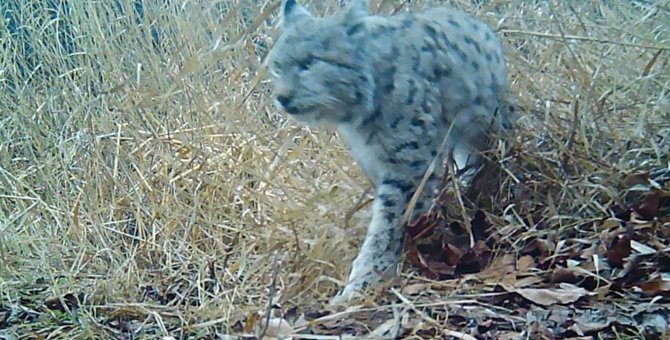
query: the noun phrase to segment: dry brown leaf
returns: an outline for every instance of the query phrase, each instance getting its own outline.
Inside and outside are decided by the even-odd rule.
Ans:
[[[402,288],[402,294],[405,295],[415,295],[421,293],[425,291],[430,290],[431,286],[431,284],[423,283],[414,283],[412,284],[406,285],[406,286]]]
[[[505,287],[507,291],[516,293],[528,300],[539,305],[548,306],[559,304],[565,304],[574,303],[582,297],[588,294],[585,289],[567,284],[565,288],[548,289],[528,288],[517,288]]]
[[[655,190],[646,196],[644,200],[639,206],[634,208],[635,212],[639,214],[642,219],[647,220],[652,220],[656,217],[658,217],[658,215],[660,204],[660,200],[668,194],[661,190]]]
[[[576,283],[579,279],[575,271],[566,268],[560,267],[556,267],[553,271],[551,277],[551,282],[558,283]]]
[[[631,254],[631,237],[628,235],[619,235],[613,239],[612,243],[608,249],[607,256],[609,264],[613,267],[618,268],[622,268],[624,263],[624,259]]]
[[[670,293],[670,280],[665,280],[659,276],[658,278],[638,284],[638,287],[642,289],[646,293],[651,295],[666,294]]]
[[[535,265],[535,263],[534,258],[529,255],[525,255],[527,256],[522,256],[517,262],[517,270],[521,272],[524,272],[531,268]]]
[[[482,241],[477,241],[473,247],[461,257],[456,267],[455,272],[461,274],[466,274],[475,273],[480,271],[489,263],[491,256],[491,251],[489,247]]]
[[[496,335],[496,339],[501,340],[514,340],[522,338],[522,333],[514,332],[504,332]]]
[[[536,238],[524,246],[522,250],[521,249],[521,254],[528,255],[535,257],[540,261],[542,261],[548,257],[553,247],[551,245],[548,241],[541,239]]]
[[[475,214],[474,218],[471,222],[471,228],[474,240],[477,241],[484,240],[487,238],[489,229],[490,229],[491,225],[487,220],[484,211],[478,210]]]
[[[518,288],[533,286],[533,285],[541,283],[544,281],[542,277],[541,276],[533,275],[534,276],[530,276],[517,280],[514,282],[514,286]]]
[[[258,316],[256,313],[250,313],[247,317],[246,321],[244,325],[244,330],[242,331],[246,334],[249,334],[253,332],[254,327],[255,327]]]
[[[460,249],[455,246],[451,244],[447,244],[443,249],[443,252],[442,257],[444,261],[447,265],[454,266],[456,266],[463,255],[463,253]]]
[[[74,309],[79,307],[79,301],[77,297],[71,293],[67,293],[61,298],[57,298],[49,299],[44,302],[46,308],[53,310],[57,310],[62,312],[71,311]]]
[[[503,278],[508,279],[515,281],[515,276],[510,274],[516,272],[515,260],[515,256],[512,254],[505,254],[502,256],[497,258],[488,266],[480,272],[479,277],[491,281],[499,281],[503,279]]]

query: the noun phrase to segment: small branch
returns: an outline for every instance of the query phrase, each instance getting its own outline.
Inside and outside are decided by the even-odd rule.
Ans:
[[[273,266],[272,281],[269,289],[268,298],[268,302],[266,310],[266,314],[265,323],[263,328],[259,335],[258,339],[263,339],[269,327],[269,323],[271,318],[271,314],[273,303],[273,299],[276,292],[276,281],[278,273],[278,260],[277,253],[275,250],[274,255],[274,261]]]
[[[533,36],[544,38],[554,39],[563,41],[568,40],[588,41],[596,43],[607,44],[640,48],[645,49],[661,50],[666,51],[670,50],[670,46],[665,46],[643,45],[605,39],[592,38],[588,37],[571,35],[566,35],[545,33],[528,31],[517,30],[509,29],[503,29],[498,31],[502,33]]]

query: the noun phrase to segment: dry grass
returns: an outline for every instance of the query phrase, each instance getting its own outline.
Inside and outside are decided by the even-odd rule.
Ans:
[[[122,0],[124,12],[107,2],[73,1],[58,12],[49,11],[45,2],[15,1],[13,30],[0,28],[0,241],[0,330],[0,336],[36,336],[55,338],[150,338],[166,335],[198,337],[262,332],[269,298],[281,309],[317,310],[337,291],[364,236],[367,218],[364,208],[345,226],[344,217],[369,187],[333,132],[309,130],[288,121],[273,108],[260,57],[277,33],[276,0],[257,7],[248,1],[202,1],[180,2],[145,1],[143,21],[130,3]],[[506,146],[516,152],[505,159],[499,194],[484,206],[501,235],[514,235],[504,253],[517,253],[528,239],[541,235],[555,241],[598,230],[588,230],[589,222],[611,215],[616,206],[626,206],[630,195],[623,177],[638,170],[670,166],[670,66],[670,4],[666,1],[481,1],[480,6],[464,0],[443,1],[477,14],[499,29],[507,49],[513,87],[522,108],[517,136]],[[414,301],[414,306],[435,318],[459,302],[491,291],[490,282],[444,281],[450,289],[431,299],[434,305]],[[384,1],[379,13],[402,9],[403,1]],[[424,281],[408,265],[402,283]],[[337,0],[312,6],[331,13]],[[492,305],[478,307],[505,314]],[[389,306],[372,306],[370,310],[386,311]],[[423,8],[423,1],[412,1],[411,7]],[[464,198],[468,215],[474,207]]]

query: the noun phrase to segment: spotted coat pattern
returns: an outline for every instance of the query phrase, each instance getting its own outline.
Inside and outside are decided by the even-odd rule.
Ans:
[[[294,0],[285,0],[282,6],[283,30],[269,55],[277,106],[296,120],[310,125],[335,127],[349,147],[354,158],[375,187],[372,219],[360,251],[353,263],[349,279],[338,299],[348,299],[365,288],[395,274],[403,244],[404,230],[403,219],[411,199],[416,198],[409,219],[426,210],[435,195],[437,183],[453,153],[469,156],[460,160],[459,165],[476,161],[475,151],[481,148],[487,132],[508,125],[507,118],[499,108],[507,88],[507,73],[500,41],[486,24],[459,10],[438,8],[392,16],[369,15],[367,0],[354,0],[338,14],[326,17],[314,17]]]

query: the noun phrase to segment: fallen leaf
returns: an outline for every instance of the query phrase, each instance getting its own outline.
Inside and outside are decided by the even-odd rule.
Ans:
[[[579,279],[574,271],[566,268],[560,267],[556,267],[553,271],[551,277],[551,282],[558,283],[575,283],[579,281]]]
[[[474,218],[471,222],[471,228],[474,240],[476,241],[485,240],[487,237],[488,231],[492,225],[487,221],[484,211],[478,210],[475,214]]]
[[[508,275],[517,271],[515,263],[516,261],[514,254],[504,254],[503,256],[497,257],[485,269],[480,272],[479,276],[488,280],[494,280],[498,282],[502,280],[506,277],[510,277],[511,279],[515,279],[515,275]]]
[[[268,336],[281,338],[286,339],[287,336],[295,332],[293,328],[288,321],[282,318],[271,318],[267,324],[266,335]]]
[[[667,310],[666,313],[647,313],[643,314],[642,321],[642,325],[644,330],[644,334],[645,338],[651,339],[655,338],[660,339],[664,338],[667,339],[667,336],[670,331],[668,323]]]
[[[670,280],[665,280],[659,276],[658,278],[641,283],[637,285],[640,288],[646,293],[650,295],[666,294],[670,293]]]
[[[507,291],[516,293],[528,300],[539,305],[548,306],[559,304],[567,304],[575,302],[587,294],[586,290],[582,288],[574,286],[568,288],[548,289],[526,288],[506,288]]]
[[[469,274],[478,272],[482,270],[489,262],[491,258],[491,251],[489,247],[482,241],[477,241],[474,246],[465,253],[460,259],[456,267],[455,272],[461,274]]]
[[[610,266],[617,268],[623,268],[624,260],[627,257],[631,254],[631,236],[623,234],[625,235],[619,235],[613,239],[611,244],[608,249],[607,256]]]
[[[526,255],[527,256],[522,256],[517,262],[517,270],[521,272],[524,272],[531,268],[532,268],[535,263],[535,262],[532,256]]]
[[[496,339],[501,340],[514,340],[522,338],[522,333],[514,332],[505,332],[497,334]]]
[[[609,327],[614,323],[627,326],[635,326],[635,320],[626,315],[618,314],[616,308],[611,305],[601,303],[597,303],[588,309],[582,310],[578,310],[576,315],[573,319],[575,323],[571,329],[578,334],[592,333],[601,331]]]
[[[637,252],[642,255],[648,255],[656,253],[656,250],[646,245],[634,240],[631,240],[631,248]]]
[[[542,277],[537,275],[532,275],[534,276],[530,276],[520,279],[516,280],[516,282],[514,282],[514,286],[518,288],[532,286],[543,282],[544,281]]]
[[[409,284],[402,288],[402,294],[405,295],[416,295],[420,293],[424,292],[430,289],[431,285],[430,284],[422,283],[416,283],[412,284]]]
[[[643,219],[648,220],[652,220],[657,217],[660,205],[660,200],[666,195],[663,191],[659,190],[655,190],[648,194],[645,198],[643,202],[638,206],[634,208],[634,211],[640,215]]]
[[[247,317],[246,322],[245,322],[243,331],[246,335],[252,333],[259,315],[255,314],[257,313],[250,313]]]
[[[446,264],[452,266],[456,266],[463,255],[463,252],[459,249],[453,245],[448,243],[443,249],[442,252],[442,258]]]
[[[548,241],[536,238],[524,246],[521,251],[521,254],[525,255],[529,255],[534,257],[538,259],[538,261],[542,261],[547,258],[550,254],[551,247]]]
[[[61,312],[71,311],[79,306],[79,301],[76,296],[71,293],[67,293],[62,298],[56,298],[50,299],[45,301],[45,305],[48,309],[53,310],[57,310]]]

